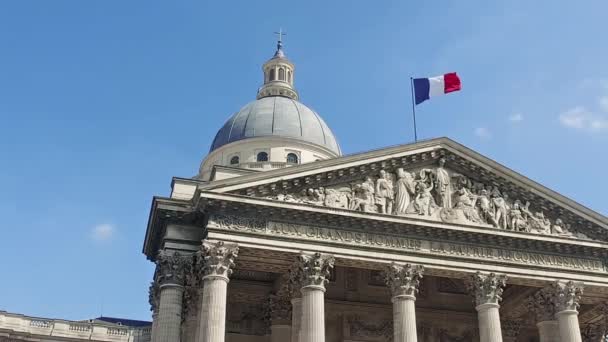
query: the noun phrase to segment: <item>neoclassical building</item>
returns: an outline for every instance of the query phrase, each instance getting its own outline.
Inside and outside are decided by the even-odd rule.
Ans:
[[[219,131],[195,178],[174,178],[170,197],[154,197],[142,252],[157,266],[149,294],[153,313],[152,342],[349,342],[412,341],[553,342],[605,341],[608,313],[608,219],[603,216],[445,137],[351,155],[343,156],[332,131],[317,113],[300,102],[294,85],[295,65],[285,57],[280,43],[274,56],[263,65],[264,81],[255,99],[233,115]]]
[[[195,178],[173,178],[170,196],[153,198],[143,249],[145,256],[157,265],[149,291],[153,325],[125,327],[113,321],[74,322],[36,318],[0,312],[0,341],[248,342],[582,342],[607,341],[608,315],[608,218],[573,201],[446,137],[343,156],[336,137],[318,113],[301,103],[294,83],[296,66],[285,56],[280,41],[274,56],[262,66],[264,79],[255,99],[231,116],[218,132]]]

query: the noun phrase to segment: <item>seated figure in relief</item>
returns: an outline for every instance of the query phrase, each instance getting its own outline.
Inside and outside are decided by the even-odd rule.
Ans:
[[[416,195],[414,199],[410,204],[406,212],[409,214],[416,214],[426,216],[431,216],[434,212],[437,207],[433,198],[431,192],[433,188],[433,184],[427,185],[422,179],[416,182],[415,188],[416,190]]]
[[[349,209],[353,210],[357,210],[367,212],[374,212],[375,207],[374,194],[375,192],[373,180],[368,176],[365,181],[360,184],[355,184],[352,192],[349,207]]]
[[[476,207],[478,196],[473,194],[467,187],[463,186],[456,192],[455,205],[455,209],[462,210],[465,218],[470,221],[476,223],[481,223],[482,221],[477,211]]]

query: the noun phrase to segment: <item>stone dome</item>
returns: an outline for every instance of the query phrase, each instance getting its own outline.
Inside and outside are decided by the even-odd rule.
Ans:
[[[324,121],[316,112],[294,99],[281,96],[270,96],[258,99],[247,104],[239,111],[230,117],[218,132],[210,148],[210,152],[232,142],[250,138],[274,136],[297,139],[323,147],[340,156],[341,150],[333,133]]]

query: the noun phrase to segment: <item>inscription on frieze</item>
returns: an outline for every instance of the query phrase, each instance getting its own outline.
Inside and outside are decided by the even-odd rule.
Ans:
[[[598,272],[604,272],[603,263],[599,260],[541,253],[529,251],[473,245],[469,244],[411,238],[386,234],[381,234],[359,231],[279,222],[256,219],[244,219],[220,215],[213,215],[209,221],[208,229],[217,229],[251,234],[295,239],[309,241],[315,241],[335,243],[345,245],[403,251],[418,254],[424,254],[448,256],[471,259],[481,259],[514,264],[530,265]]]

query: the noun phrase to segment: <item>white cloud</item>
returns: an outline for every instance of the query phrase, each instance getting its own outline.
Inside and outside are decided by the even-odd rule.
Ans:
[[[491,133],[490,132],[487,128],[483,127],[477,127],[474,132],[476,136],[482,139],[488,139],[491,137]]]
[[[600,131],[608,129],[608,118],[599,116],[588,110],[582,106],[577,106],[563,113],[559,116],[559,120],[562,125],[569,128],[588,131]]]
[[[509,117],[509,121],[512,123],[518,123],[524,120],[522,113],[514,113],[510,116]]]
[[[598,100],[601,110],[607,113],[608,113],[608,96],[603,96]]]
[[[93,240],[98,241],[106,241],[110,240],[113,236],[115,232],[115,228],[113,224],[103,223],[105,224],[100,224],[93,227],[91,234]]]

